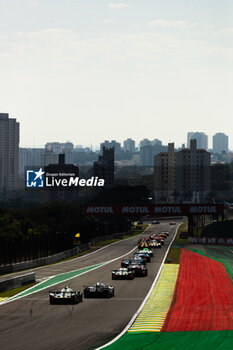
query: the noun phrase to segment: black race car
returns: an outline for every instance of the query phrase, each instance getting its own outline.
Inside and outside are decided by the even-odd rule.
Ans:
[[[135,275],[134,277],[134,271],[130,270],[127,268],[121,268],[118,270],[112,270],[112,278],[113,280],[120,279],[125,279],[130,280],[134,279]]]
[[[114,296],[114,287],[112,286],[108,286],[103,283],[99,282],[98,281],[95,285],[89,286],[84,286],[84,297],[87,298],[110,298]]]
[[[133,263],[128,266],[128,270],[134,271],[135,277],[144,277],[148,275],[147,267],[145,265],[134,263]]]
[[[70,288],[69,287],[65,287],[59,291],[50,291],[49,294],[50,304],[76,304],[80,302],[82,302],[82,292],[80,291],[74,291]]]

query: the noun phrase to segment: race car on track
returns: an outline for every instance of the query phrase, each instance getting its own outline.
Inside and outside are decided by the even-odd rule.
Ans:
[[[151,224],[159,224],[161,223],[157,220],[154,220],[154,222],[153,220]]]
[[[157,239],[152,239],[150,242],[150,247],[153,248],[161,248],[161,243],[156,240]]]
[[[153,257],[153,251],[149,248],[142,248],[144,249],[139,249],[139,253],[145,253],[150,255],[150,257]]]
[[[161,237],[157,236],[153,238],[162,245],[164,245],[165,241],[165,239]]]
[[[128,268],[129,270],[134,271],[135,277],[143,277],[147,276],[148,273],[147,268],[145,265],[138,264],[134,262],[128,266]]]
[[[166,239],[167,237],[168,236],[164,233],[159,233],[158,236],[159,238]]]
[[[172,221],[171,223],[170,221],[170,225],[176,225],[176,222]]]
[[[149,242],[138,242],[138,249],[142,249],[148,247],[149,247]]]
[[[114,288],[113,286],[105,285],[105,284],[101,282],[97,282],[95,285],[89,286],[84,286],[84,297],[87,298],[110,298],[114,296]]]
[[[141,257],[137,257],[136,259],[132,258],[134,259],[124,259],[121,263],[121,267],[127,267],[131,264],[134,263],[142,265],[146,265],[146,261],[145,259]]]
[[[136,260],[142,258],[146,260],[146,262],[150,262],[151,260],[150,254],[149,254],[145,252],[140,251],[135,253],[134,254],[133,259]]]
[[[169,236],[169,232],[165,231],[162,231],[161,234],[167,234],[165,235]]]
[[[112,278],[113,280],[120,279],[125,279],[130,280],[134,279],[135,275],[134,277],[134,271],[132,270],[127,269],[129,268],[121,268],[118,270],[112,270]]]
[[[82,302],[82,292],[80,291],[74,291],[70,288],[66,286],[59,291],[50,291],[49,294],[50,304],[76,304],[80,302]]]

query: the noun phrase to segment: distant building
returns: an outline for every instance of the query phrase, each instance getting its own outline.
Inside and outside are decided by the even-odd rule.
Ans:
[[[152,158],[153,160],[152,151],[152,146],[150,145],[146,145],[148,146],[144,146],[140,147],[140,166],[152,166],[153,164]]]
[[[154,156],[154,182],[155,198],[156,202],[173,202],[176,188],[176,154],[174,148],[174,143],[168,143],[168,152],[162,152]]]
[[[103,145],[103,154],[98,157],[98,161],[95,161],[94,164],[93,170],[95,176],[101,179],[105,179],[105,186],[110,187],[114,186],[114,148],[109,148],[111,149],[105,148]]]
[[[45,149],[41,156],[41,163],[43,167],[47,166],[51,164],[55,164],[57,163],[59,158],[59,154],[54,153],[52,150],[47,150]],[[65,153],[62,154],[66,155]]]
[[[32,168],[37,168],[46,166],[52,163],[57,163],[58,161],[58,154],[56,154],[51,150],[46,150],[43,148],[19,148],[19,174],[21,175],[25,174],[25,169]]]
[[[197,144],[197,148],[201,148],[206,150],[207,152],[208,148],[208,137],[205,133],[201,132],[188,132],[187,137],[187,148],[190,148],[190,142],[191,140],[196,139]]]
[[[51,187],[52,188],[48,188],[44,191],[45,199],[48,201],[57,201],[74,202],[77,200],[78,196],[78,189],[76,188],[67,188],[66,190],[58,189]],[[58,164],[48,164],[50,165],[44,167],[44,169],[45,173],[49,173],[52,174],[57,173],[61,173],[74,174],[74,177],[79,177],[79,167],[76,166],[72,164],[66,164],[65,161],[65,154],[64,153],[58,155]]]
[[[19,148],[19,175],[24,174],[26,165],[27,166],[31,166],[32,164],[32,156],[30,150],[30,148]]]
[[[222,152],[224,152],[228,153],[229,150],[228,145],[228,136],[223,133],[216,133],[213,137],[213,152],[215,153],[222,154]]]
[[[154,181],[155,198],[158,202],[161,201],[172,202],[177,201],[204,202],[210,191],[210,153],[203,149],[198,149],[195,139],[190,140],[190,148],[183,148],[177,152],[174,151],[174,144],[168,144],[168,152],[162,152],[155,156]]]
[[[114,148],[115,152],[115,153],[121,151],[121,144],[115,140],[110,141],[106,140],[104,142],[100,144],[100,152],[103,153],[103,148],[107,149],[111,149]]]
[[[162,141],[158,139],[153,139],[155,140],[151,141],[152,146],[153,145],[157,145],[162,146]]]
[[[128,151],[132,153],[136,152],[135,151],[135,141],[130,138],[128,138],[128,139],[124,141],[124,151]]]
[[[51,151],[55,154],[57,155],[60,154],[65,154],[65,159],[67,164],[72,164],[73,162],[73,153],[74,147],[73,143],[69,142],[64,143],[54,142],[47,142],[45,146],[45,151]]]
[[[140,155],[140,165],[142,166],[146,166],[153,167],[154,163],[154,156],[159,153],[163,151],[167,150],[167,148],[166,146],[162,146],[162,142],[159,142],[152,145],[152,144],[146,146],[142,146],[139,153]]]
[[[132,164],[133,166],[137,166],[140,165],[140,153],[138,152],[136,153],[134,153],[132,157]]]
[[[210,153],[203,149],[197,148],[197,143],[195,139],[190,141],[190,148],[180,150],[176,155],[176,191],[180,193],[183,200],[190,200],[194,202],[203,202],[209,193],[210,191]]]
[[[144,139],[140,141],[139,145],[140,149],[145,146],[151,146],[151,141],[149,139],[145,138]]]
[[[19,123],[13,118],[9,118],[9,115],[6,113],[0,113],[0,191],[12,191],[18,189],[19,173]]]

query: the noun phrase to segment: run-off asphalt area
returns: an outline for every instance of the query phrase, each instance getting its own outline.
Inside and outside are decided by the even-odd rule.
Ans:
[[[174,235],[170,235],[166,241],[166,245],[160,249],[155,250],[155,254],[148,266],[148,278],[136,278],[131,281],[111,281],[111,270],[119,268],[121,259],[64,283],[76,290],[83,290],[83,285],[89,285],[99,280],[115,286],[115,297],[110,299],[84,299],[83,303],[74,306],[70,305],[49,305],[48,288],[24,298],[0,306],[1,317],[0,332],[0,339],[1,349],[8,350],[74,350],[86,350],[95,348],[113,338],[125,327],[142,302],[150,288],[159,268],[168,245]],[[88,257],[67,263],[49,267],[37,270],[43,278],[43,270],[47,276],[53,275],[55,269],[60,273],[69,270],[105,261],[121,255],[132,249],[136,244],[138,236],[131,239],[122,241]],[[145,236],[152,232],[170,231],[174,233],[176,228],[164,222],[159,225],[153,225],[147,231]],[[64,286],[63,283],[50,289],[58,290]]]

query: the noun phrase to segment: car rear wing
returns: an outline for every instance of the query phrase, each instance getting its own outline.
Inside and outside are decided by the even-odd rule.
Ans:
[[[78,292],[76,291],[68,291],[64,292],[58,291],[49,291],[49,294],[59,294],[63,295],[70,294],[72,296],[76,295]]]

